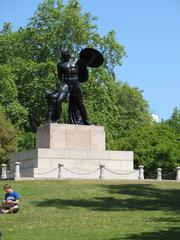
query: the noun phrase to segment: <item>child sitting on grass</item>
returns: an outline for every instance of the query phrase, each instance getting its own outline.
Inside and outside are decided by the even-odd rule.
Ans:
[[[10,185],[6,184],[3,188],[5,192],[5,196],[4,200],[1,205],[0,208],[0,213],[5,213],[3,214],[10,213],[17,213],[19,210],[19,193],[13,191],[12,187]]]

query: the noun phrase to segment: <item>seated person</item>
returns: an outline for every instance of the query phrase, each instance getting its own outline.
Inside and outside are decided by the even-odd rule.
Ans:
[[[17,213],[19,210],[19,193],[15,192],[10,185],[6,184],[3,188],[6,194],[5,195],[4,201],[2,203],[0,207],[0,212],[3,213]]]

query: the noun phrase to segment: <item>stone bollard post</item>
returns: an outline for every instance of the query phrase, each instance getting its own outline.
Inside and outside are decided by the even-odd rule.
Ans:
[[[179,181],[180,181],[180,169],[179,165],[176,169],[177,173],[176,171],[176,180]]]
[[[104,179],[105,178],[104,173],[104,171],[105,165],[100,165],[100,172],[99,179]]]
[[[1,179],[6,179],[7,177],[7,164],[3,164],[5,163],[1,164],[2,171],[1,175]]]
[[[65,165],[61,164],[58,164],[58,178],[61,179],[63,178],[62,173],[62,167]]]
[[[160,181],[162,180],[162,169],[161,168],[157,168],[157,180]]]
[[[144,180],[144,166],[140,165],[139,168],[139,175],[138,179],[140,180]]]
[[[18,162],[15,162],[15,171],[14,176],[15,180],[20,179],[21,178],[20,173],[20,164],[22,163]]]

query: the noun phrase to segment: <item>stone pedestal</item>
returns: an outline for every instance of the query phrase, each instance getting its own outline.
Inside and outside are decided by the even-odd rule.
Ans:
[[[40,127],[37,129],[36,138],[36,148],[60,149],[63,150],[105,150],[105,134],[104,129],[103,127],[93,126],[94,125],[87,126],[79,125],[63,124],[59,124],[56,123],[52,124]]]
[[[21,178],[58,178],[59,174],[59,164],[61,164],[61,178],[83,178],[98,179],[102,173],[102,168],[99,166],[103,166],[103,179],[138,179],[138,171],[134,171],[133,160],[133,152],[129,151],[105,151],[105,136],[104,127],[94,126],[59,124],[53,123],[53,124],[42,126],[37,129],[36,140],[36,149],[28,151],[11,154],[10,169],[11,174],[13,175],[15,162],[20,162],[20,172]]]

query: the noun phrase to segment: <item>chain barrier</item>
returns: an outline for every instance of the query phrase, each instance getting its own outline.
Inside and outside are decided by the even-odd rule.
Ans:
[[[176,170],[173,171],[173,172],[163,175],[162,176],[163,179],[167,179],[175,173],[176,173]]]
[[[151,173],[148,173],[145,169],[144,171],[144,175],[145,179],[155,179],[156,178],[155,175],[151,175]]]
[[[66,167],[63,166],[64,169],[74,174],[81,175],[88,175],[96,172],[101,168],[98,168],[95,170],[91,172],[87,173],[78,173],[66,168]]]
[[[71,173],[79,175],[89,175],[94,173],[100,170],[100,167],[99,167],[95,170],[90,172],[84,173],[76,172],[69,169],[63,166],[62,166],[65,170],[70,172]],[[107,171],[117,175],[127,175],[132,174],[138,171],[139,171],[139,169],[129,172],[123,173],[119,173],[111,170],[105,167],[104,166],[105,171],[106,169]],[[171,177],[172,175],[176,173],[176,170],[175,170],[172,172],[161,176],[163,180],[164,179],[167,179]],[[56,168],[46,172],[38,173],[34,173],[38,175],[48,174],[57,170],[58,168],[59,170],[59,166],[57,167]],[[146,175],[145,178],[155,179],[155,175],[151,175],[151,173],[149,173],[146,171],[144,171],[145,175]],[[32,172],[27,170],[27,169],[20,168],[20,171],[22,171],[32,174]]]
[[[47,172],[40,173],[36,173],[34,174],[39,174],[39,175],[43,174],[47,174],[53,172],[59,168],[57,166],[56,168]],[[22,170],[28,173],[31,173],[32,175],[32,172],[22,168],[19,170]]]
[[[140,170],[135,170],[131,172],[123,173],[118,173],[111,170],[105,167],[103,168],[110,172],[114,174],[121,175],[126,175],[134,173]]]

